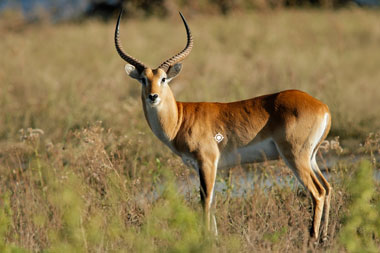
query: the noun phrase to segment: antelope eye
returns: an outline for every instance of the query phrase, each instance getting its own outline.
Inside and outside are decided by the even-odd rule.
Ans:
[[[165,83],[166,79],[167,78],[162,78],[161,83]]]

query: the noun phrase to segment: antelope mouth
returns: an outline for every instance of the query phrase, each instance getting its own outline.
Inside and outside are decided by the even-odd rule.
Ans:
[[[159,97],[153,101],[149,99],[147,99],[148,104],[152,107],[156,107],[161,103],[161,99]]]

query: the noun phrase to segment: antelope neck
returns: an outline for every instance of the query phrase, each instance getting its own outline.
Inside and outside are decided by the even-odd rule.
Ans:
[[[149,126],[155,135],[162,141],[167,144],[174,139],[178,132],[179,128],[181,124],[182,114],[182,108],[181,103],[176,101],[174,96],[169,87],[168,87],[165,96],[161,97],[162,101],[157,107],[153,107],[147,103],[145,98],[142,95],[142,100],[143,104],[144,114]]]

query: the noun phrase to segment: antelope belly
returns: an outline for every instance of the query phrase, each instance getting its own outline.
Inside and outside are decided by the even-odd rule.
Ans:
[[[249,145],[232,150],[226,151],[222,153],[218,164],[218,168],[223,168],[232,167],[237,165],[242,164],[257,162],[262,162],[266,160],[272,160],[279,159],[279,153],[273,140],[271,139],[266,139],[262,141],[249,144]]]

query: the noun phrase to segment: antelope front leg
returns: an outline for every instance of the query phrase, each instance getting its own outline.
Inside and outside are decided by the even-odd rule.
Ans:
[[[216,156],[211,156],[213,157],[208,157],[204,158],[204,157],[198,160],[199,167],[200,187],[200,191],[201,201],[204,212],[204,218],[207,230],[214,232],[215,235],[217,235],[217,228],[216,223],[214,215],[211,221],[211,207],[213,198],[215,182],[217,169],[217,160]]]

